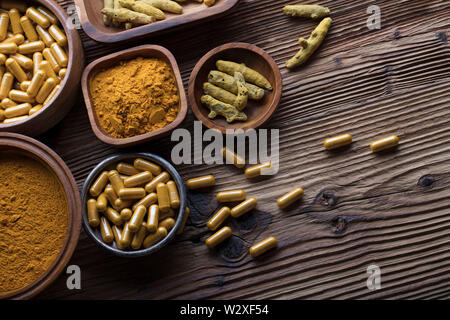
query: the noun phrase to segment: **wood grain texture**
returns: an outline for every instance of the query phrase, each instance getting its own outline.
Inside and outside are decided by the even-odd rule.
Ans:
[[[77,249],[70,263],[82,268],[82,291],[66,290],[66,276],[61,276],[40,298],[166,299],[245,298],[297,299],[304,298],[364,299],[371,298],[445,299],[450,297],[450,197],[450,92],[448,88],[450,77],[450,50],[448,42],[450,2],[437,0],[393,1],[376,1],[382,13],[382,30],[371,31],[366,28],[366,8],[375,1],[338,0],[320,2],[331,8],[334,22],[330,33],[323,45],[307,65],[293,72],[286,69],[283,64],[298,50],[297,37],[309,35],[316,22],[285,17],[280,8],[294,1],[243,0],[225,17],[215,22],[202,24],[145,41],[167,47],[177,58],[185,86],[196,62],[207,52],[218,45],[235,41],[253,43],[270,53],[281,69],[284,87],[281,104],[267,127],[280,129],[281,171],[276,177],[255,182],[248,181],[234,166],[180,166],[183,179],[213,173],[218,184],[212,192],[189,194],[192,213],[184,234],[165,250],[151,257],[132,261],[120,259],[104,253],[82,233]],[[65,121],[40,138],[59,153],[73,171],[79,187],[94,166],[107,156],[122,152],[103,145],[93,135],[80,94],[80,100]],[[242,219],[230,222],[235,236],[216,251],[209,251],[203,243],[208,234],[204,223],[218,205],[214,200],[215,192],[232,188],[242,188],[259,199],[258,210]],[[327,153],[321,146],[323,139],[343,132],[352,132],[355,140],[351,148],[341,153]],[[254,260],[248,255],[248,246],[270,235],[279,238],[280,248],[262,259]],[[276,207],[275,198],[297,186],[305,188],[305,198],[298,207],[290,211],[281,211]],[[394,133],[400,136],[401,146],[394,152],[374,156],[368,148],[369,142]],[[133,45],[104,46],[90,40],[81,32],[88,61]],[[173,143],[165,139],[127,150],[154,152],[168,159]],[[382,290],[368,291],[366,269],[372,263],[382,269]],[[193,114],[189,113],[182,126],[192,131]],[[66,7],[71,1],[59,1]]]

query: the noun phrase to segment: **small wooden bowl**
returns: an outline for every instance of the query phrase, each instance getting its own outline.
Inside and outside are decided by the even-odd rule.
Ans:
[[[166,32],[173,29],[180,29],[184,26],[191,23],[210,20],[219,17],[223,15],[237,4],[239,0],[217,0],[215,6],[209,7],[191,0],[181,3],[184,12],[181,15],[165,12],[166,19],[158,21],[152,24],[135,27],[129,30],[122,29],[104,25],[101,11],[104,6],[104,0],[75,0],[75,4],[80,8],[80,19],[83,29],[89,37],[99,42],[108,43],[115,43],[133,39],[137,39],[152,35],[153,36]]]
[[[167,161],[156,155],[148,153],[138,153],[134,154],[125,154],[111,157],[104,160],[94,168],[87,178],[83,187],[82,193],[83,213],[83,228],[92,240],[103,249],[119,257],[132,258],[147,256],[158,251],[167,245],[174,239],[183,222],[186,212],[187,200],[186,189],[183,181],[181,177],[174,167]],[[141,158],[160,165],[165,171],[169,173],[172,179],[176,184],[180,199],[180,207],[175,225],[163,240],[148,248],[132,251],[128,251],[120,250],[115,243],[111,245],[104,243],[102,239],[101,233],[99,228],[92,228],[89,224],[87,216],[87,202],[90,197],[89,193],[89,189],[101,172],[105,170],[115,170],[117,163],[131,161],[137,158]]]
[[[65,31],[68,41],[69,53],[69,64],[67,68],[67,75],[61,84],[61,88],[54,98],[44,107],[37,113],[22,121],[5,125],[0,123],[0,132],[13,132],[33,136],[37,136],[53,127],[65,117],[72,107],[77,99],[79,91],[79,84],[84,63],[84,52],[78,32],[72,25],[71,20],[65,10],[53,0],[34,0],[29,2],[32,4],[41,5],[47,8],[56,15]]]
[[[64,269],[71,258],[77,244],[81,226],[81,204],[79,191],[72,173],[64,162],[58,155],[45,145],[31,138],[22,135],[11,133],[0,133],[0,151],[9,151],[22,154],[40,161],[54,173],[61,183],[66,195],[68,206],[68,229],[66,238],[59,254],[48,270],[35,281],[24,288],[5,294],[0,294],[0,299],[28,299],[36,295],[50,285],[59,275]]]
[[[196,65],[191,74],[189,83],[188,94],[191,108],[196,117],[208,128],[220,130],[225,135],[227,129],[243,129],[244,131],[250,129],[255,129],[265,124],[270,118],[278,106],[282,92],[282,78],[278,67],[272,57],[263,50],[255,45],[243,43],[230,43],[218,47],[207,53]],[[248,104],[244,111],[248,117],[247,122],[237,121],[231,123],[227,123],[224,117],[218,115],[216,119],[207,118],[210,110],[200,102],[203,94],[203,83],[208,81],[208,75],[211,70],[217,70],[215,64],[217,60],[226,60],[244,64],[262,74],[269,80],[273,87],[273,91],[267,91],[263,99],[259,101],[255,101],[249,100]]]
[[[101,141],[114,147],[129,147],[169,135],[172,131],[182,123],[186,116],[187,112],[187,101],[179,68],[174,56],[166,48],[155,45],[145,45],[129,49],[100,58],[94,61],[87,66],[82,76],[81,84],[87,110],[92,128],[95,134]],[[132,59],[137,57],[141,57],[158,58],[167,62],[171,67],[176,80],[179,93],[180,103],[180,110],[175,120],[165,127],[155,131],[133,137],[122,139],[113,138],[106,133],[101,127],[96,116],[90,93],[90,87],[89,80],[95,73],[107,68],[115,65],[120,61]]]

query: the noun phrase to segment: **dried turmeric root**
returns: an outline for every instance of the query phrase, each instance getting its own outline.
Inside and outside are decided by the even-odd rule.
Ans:
[[[234,94],[234,95],[238,94],[238,88],[234,78],[228,74],[218,71],[213,70],[209,72],[208,78],[208,82],[214,85]],[[249,99],[254,100],[261,100],[265,94],[264,90],[250,83],[246,83],[246,86],[249,92]]]
[[[312,54],[316,51],[323,41],[327,34],[332,22],[332,18],[324,18],[312,33],[308,40],[301,38],[299,39],[299,43],[301,47],[300,51],[292,58],[286,63],[287,68],[291,69],[301,65],[307,61]]]
[[[241,112],[234,106],[230,104],[225,103],[215,99],[211,96],[207,95],[203,95],[201,98],[201,102],[208,107],[211,111],[208,117],[211,119],[215,119],[219,115],[225,117],[227,122],[231,123],[235,121],[247,121],[247,116],[245,113]]]
[[[213,6],[215,4],[216,0],[204,0],[205,5],[209,7]]]
[[[133,10],[133,11],[145,14],[151,16],[155,17],[158,20],[164,20],[165,16],[164,12],[157,8],[142,1],[128,0],[119,0],[119,3],[122,7]]]
[[[241,72],[236,72],[235,71],[234,76],[238,89],[238,93],[235,101],[233,104],[238,110],[242,111],[247,106],[248,98],[248,91],[244,77]]]
[[[212,84],[208,82],[207,82],[203,84],[203,89],[205,94],[213,97],[218,100],[228,104],[232,104],[232,105],[236,102],[237,96],[230,92]]]
[[[104,0],[104,8],[114,8],[114,0]],[[112,18],[105,15],[103,17],[103,21],[105,26],[109,26],[112,22]]]
[[[254,84],[260,87],[268,90],[272,90],[272,86],[268,80],[262,75],[256,71],[247,67],[245,64],[240,64],[230,61],[218,60],[216,63],[217,68],[221,71],[232,75],[236,72],[242,73],[246,81]]]
[[[306,18],[317,19],[327,17],[330,13],[330,12],[329,8],[318,5],[288,5],[283,8],[283,11],[285,15],[287,15],[295,17],[302,17]]]
[[[155,22],[156,18],[152,16],[148,16],[148,15],[123,8],[121,9],[115,9],[105,8],[100,12],[118,22],[130,22],[140,24],[149,24]]]
[[[177,3],[177,2],[169,0],[141,0],[144,2],[155,7],[164,11],[177,14],[182,14],[183,10],[182,6]]]

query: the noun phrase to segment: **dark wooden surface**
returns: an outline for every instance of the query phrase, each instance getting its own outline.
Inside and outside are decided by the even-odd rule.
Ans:
[[[298,50],[297,38],[310,34],[317,22],[284,17],[280,8],[294,1],[242,0],[229,15],[215,22],[203,24],[134,44],[151,43],[166,46],[178,60],[185,86],[194,65],[206,52],[221,44],[237,41],[253,43],[268,51],[280,66],[284,81],[284,91],[280,108],[266,127],[280,129],[281,149],[281,172],[269,180],[250,182],[236,169],[224,166],[183,166],[179,168],[184,179],[212,172],[216,176],[217,186],[214,191],[239,187],[259,199],[259,210],[246,218],[231,223],[235,237],[217,252],[209,251],[203,243],[207,235],[205,223],[215,206],[213,193],[191,195],[192,215],[184,234],[165,250],[153,256],[137,260],[124,260],[104,253],[82,233],[77,249],[70,263],[80,265],[82,272],[82,290],[68,291],[64,274],[38,298],[74,299],[259,298],[450,298],[450,126],[450,50],[448,42],[450,1],[376,1],[382,11],[382,30],[371,31],[366,28],[367,6],[375,1],[338,0],[321,2],[332,9],[333,27],[323,46],[306,66],[293,72],[287,70],[283,63]],[[93,136],[80,93],[80,100],[66,119],[40,139],[59,153],[72,170],[80,188],[91,169],[105,157],[122,152],[103,145]],[[350,150],[335,154],[326,153],[321,146],[323,138],[342,132],[351,132],[356,140]],[[393,133],[399,134],[401,147],[394,153],[374,156],[367,147],[370,141]],[[305,200],[294,210],[283,212],[276,208],[275,198],[296,186],[305,188]],[[279,238],[280,248],[262,259],[253,260],[247,252],[251,244],[270,235]],[[106,46],[91,41],[81,32],[88,61],[135,44]],[[173,143],[166,139],[129,150],[154,152],[168,159]],[[382,269],[382,290],[368,291],[366,269],[372,263]],[[191,111],[182,126],[192,130],[193,117]],[[71,1],[59,1],[66,6]]]

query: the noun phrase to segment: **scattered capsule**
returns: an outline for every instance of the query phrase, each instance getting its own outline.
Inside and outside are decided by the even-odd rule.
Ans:
[[[213,248],[227,239],[232,236],[232,232],[231,228],[227,227],[224,227],[211,236],[207,238],[205,242],[208,248],[212,249]]]
[[[15,76],[16,79],[20,82],[26,81],[28,80],[28,76],[16,60],[12,58],[8,58],[5,63],[5,65],[8,71]]]
[[[178,229],[177,235],[178,235],[182,234],[184,230],[188,219],[190,214],[190,208],[188,207],[186,207],[184,219],[183,220],[179,230]]]
[[[175,225],[176,221],[172,218],[167,218],[165,219],[159,223],[160,228],[161,227],[163,227],[168,231],[170,231]]]
[[[26,89],[27,94],[31,97],[36,97],[45,81],[46,76],[44,72],[40,70],[39,71],[35,73],[29,85],[27,91]]]
[[[144,188],[124,188],[120,190],[118,196],[119,194],[120,199],[124,200],[128,200],[141,199],[145,197],[146,193]]]
[[[133,214],[133,211],[131,209],[127,208],[123,208],[120,213],[121,218],[125,223],[125,221],[129,221],[131,218]]]
[[[39,37],[31,21],[28,17],[24,16],[20,18],[20,23],[23,30],[28,41],[38,41],[39,39]]]
[[[138,231],[135,233],[131,242],[131,248],[135,250],[139,250],[142,246],[144,240],[147,233],[147,228],[145,223],[143,223],[140,227]]]
[[[163,227],[159,227],[156,232],[147,236],[144,240],[143,244],[144,248],[148,248],[152,246],[160,241],[167,236],[167,230]]]
[[[233,151],[225,147],[223,148],[222,149],[222,154],[226,162],[226,164],[232,164],[238,168],[244,168],[245,166],[245,160]]]
[[[49,19],[34,7],[29,7],[26,11],[26,16],[34,22],[43,28],[47,29],[50,25],[51,23]]]
[[[147,209],[145,206],[141,205],[137,207],[132,216],[129,222],[129,229],[133,232],[137,232],[139,228],[142,224],[147,211]]]
[[[97,208],[97,201],[94,199],[89,199],[87,203],[87,212],[89,225],[94,228],[98,227],[100,223],[100,219]]]
[[[295,189],[277,199],[277,205],[282,209],[284,209],[288,207],[296,201],[300,199],[304,194],[304,190],[301,188],[295,188]]]
[[[32,107],[31,104],[27,103],[26,103],[11,107],[5,110],[4,114],[7,119],[12,118],[28,115]]]
[[[114,170],[110,170],[112,171],[109,171],[108,176],[110,182],[116,194],[119,195],[120,190],[124,188],[124,185],[122,180],[119,175],[118,171]]]
[[[145,186],[145,190],[149,193],[155,192],[156,190],[157,185],[160,183],[167,183],[170,179],[170,175],[166,172],[162,172],[157,176],[150,182]]]
[[[6,39],[8,31],[9,21],[9,16],[7,13],[3,13],[1,14],[0,15],[0,41],[2,41]]]
[[[171,207],[170,205],[169,190],[166,184],[160,182],[157,186],[157,190],[158,202],[159,208],[162,213],[168,212]]]
[[[107,208],[108,204],[108,200],[105,193],[102,193],[98,196],[97,201],[97,210],[100,212],[105,212]]]
[[[241,189],[242,190],[235,190],[219,192],[216,197],[219,202],[221,203],[242,201],[246,199],[246,193],[245,191]]]
[[[111,227],[108,221],[105,217],[101,217],[100,222],[100,229],[102,238],[105,243],[110,244],[114,241],[114,235],[112,231]]]
[[[126,188],[130,188],[144,185],[151,181],[153,177],[151,173],[149,171],[145,171],[126,178],[124,181],[124,185]]]
[[[124,175],[131,176],[135,175],[140,173],[140,171],[138,170],[133,166],[129,164],[121,162],[122,163],[117,164],[116,168],[119,173]]]
[[[134,161],[134,167],[139,170],[142,171],[149,171],[155,176],[156,176],[160,175],[162,170],[161,167],[155,164],[145,160],[139,158]]]
[[[157,231],[158,227],[159,219],[159,206],[155,204],[150,206],[148,214],[147,226],[147,230],[149,233],[153,233]]]
[[[180,200],[179,195],[176,184],[174,181],[168,181],[166,185],[167,185],[168,191],[169,193],[170,205],[172,209],[178,209],[180,206]]]
[[[256,198],[252,197],[246,200],[238,205],[231,209],[231,216],[234,218],[238,218],[247,213],[255,208],[256,208],[258,202]]]
[[[122,231],[122,236],[119,242],[121,247],[123,248],[127,248],[130,246],[134,232],[130,229],[130,222],[127,222],[124,227]],[[139,224],[138,229],[140,226]]]
[[[133,205],[132,210],[134,211],[140,205],[142,205],[148,208],[152,205],[158,202],[158,198],[156,193],[150,193],[135,204]]]
[[[123,221],[119,213],[114,209],[110,207],[108,207],[105,214],[109,221],[118,226],[122,225],[123,223]]]
[[[376,141],[371,143],[370,147],[373,152],[378,152],[396,147],[399,143],[399,139],[396,135],[392,135],[392,136],[387,137]]]
[[[257,257],[263,254],[272,249],[277,247],[278,243],[276,238],[274,237],[270,237],[252,246],[249,251],[252,257]]]
[[[189,189],[193,190],[198,189],[211,187],[215,185],[215,179],[213,175],[206,175],[208,176],[204,176],[196,178],[189,179],[186,183],[186,185]]]
[[[226,221],[231,214],[231,210],[227,207],[222,207],[207,223],[207,227],[209,230],[214,231]]]
[[[23,32],[23,30],[20,21],[21,16],[20,12],[16,9],[14,8],[9,11],[10,24],[11,28],[13,34],[22,34]]]
[[[250,167],[245,170],[245,173],[246,177],[250,179],[255,178],[261,176],[261,169],[266,168],[271,168],[272,165],[271,162],[265,162],[267,163],[260,164]]]
[[[66,35],[64,33],[57,25],[53,24],[48,29],[48,31],[53,38],[54,38],[56,42],[59,46],[64,47],[68,44]]]
[[[90,194],[94,197],[96,197],[100,195],[100,194],[104,189],[108,182],[108,173],[107,171],[103,171],[98,177],[92,185],[90,189]]]
[[[332,150],[346,146],[351,144],[352,142],[352,135],[350,134],[344,134],[335,137],[329,138],[324,141],[324,148],[328,150]]]
[[[19,46],[18,47],[18,52],[25,55],[30,54],[32,54],[39,51],[40,52],[42,52],[45,48],[45,43],[42,41],[32,41],[34,42],[30,42],[22,44]]]

